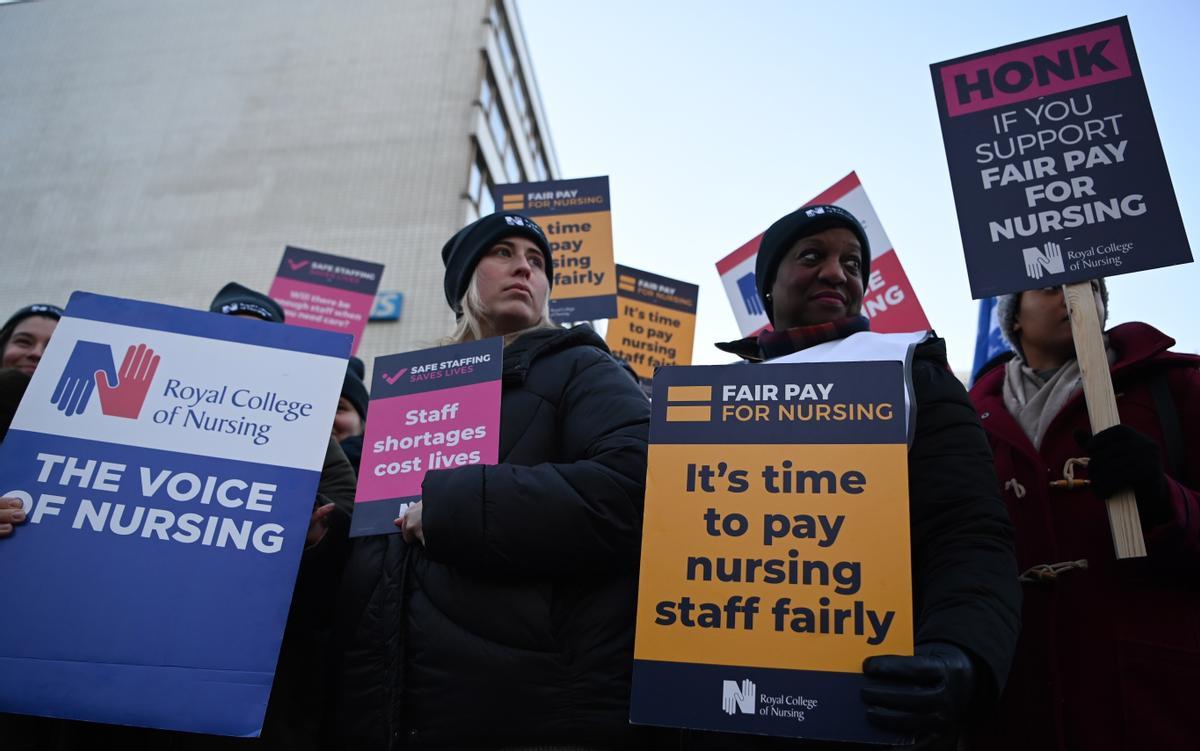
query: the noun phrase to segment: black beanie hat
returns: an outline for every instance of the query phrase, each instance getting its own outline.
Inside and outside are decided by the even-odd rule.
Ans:
[[[777,269],[789,249],[800,239],[831,228],[840,227],[850,230],[857,238],[862,248],[862,276],[865,281],[869,275],[870,249],[865,230],[854,215],[839,206],[825,204],[804,206],[774,222],[763,235],[757,255],[755,274],[758,291],[769,319],[773,322],[773,308],[767,297],[773,285]]]
[[[505,237],[516,235],[525,237],[534,242],[543,253],[546,264],[546,274],[549,286],[553,285],[553,263],[549,244],[542,229],[532,220],[520,214],[508,212],[500,212],[482,217],[464,227],[448,240],[440,252],[445,266],[444,289],[447,302],[455,314],[462,314],[458,304],[468,289],[473,272],[483,254],[495,243]]]
[[[221,289],[214,298],[209,308],[210,312],[226,314],[249,313],[267,321],[285,323],[284,309],[274,300],[268,296],[248,288],[236,282],[230,282]]]
[[[349,401],[361,418],[365,423],[369,400],[369,393],[363,378],[365,370],[362,360],[352,356],[349,360],[340,396],[345,398]]]

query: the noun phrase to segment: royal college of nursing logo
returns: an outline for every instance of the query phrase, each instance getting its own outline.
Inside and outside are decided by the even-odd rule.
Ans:
[[[145,344],[129,345],[118,373],[114,365],[113,353],[110,345],[78,339],[51,397],[51,403],[66,416],[82,415],[89,404],[94,391],[98,390],[102,413],[107,416],[138,419],[161,358]]]
[[[755,695],[756,687],[754,683],[748,679],[744,679],[740,686],[736,681],[724,680],[722,688],[722,709],[731,716],[738,712],[745,714],[754,714],[756,706]]]

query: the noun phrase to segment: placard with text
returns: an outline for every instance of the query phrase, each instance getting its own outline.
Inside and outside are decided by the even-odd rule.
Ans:
[[[690,365],[693,351],[698,293],[698,286],[618,264],[616,268],[618,283],[618,316],[609,322],[606,333],[606,342],[613,353],[630,365],[644,386],[650,384],[656,368],[668,365]]]
[[[254,737],[260,733],[326,451],[351,343],[348,335],[78,292],[74,293],[0,447],[0,494],[22,500],[28,519],[0,544],[4,564],[21,573],[4,586],[11,617],[0,619],[0,711],[211,734]]]
[[[370,402],[350,536],[398,533],[394,522],[410,504],[420,500],[423,479],[428,471],[480,464],[495,464],[498,460],[503,340],[495,338],[375,358]]]
[[[972,295],[981,298],[1190,262],[1192,257],[1127,19],[1123,17],[930,65]]]
[[[667,367],[655,375],[632,692],[631,722],[720,731],[892,744],[905,740],[868,724],[861,697],[863,659],[878,654],[912,654],[913,642],[903,364],[897,361],[755,366]]]
[[[353,338],[352,354],[357,351],[364,330],[371,315],[384,267],[380,264],[287,246],[269,293],[285,310],[287,324],[351,334]]]

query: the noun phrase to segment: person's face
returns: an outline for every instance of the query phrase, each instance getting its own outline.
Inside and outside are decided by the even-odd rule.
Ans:
[[[847,229],[838,227],[801,238],[788,251],[779,265],[771,291],[774,320],[776,330],[826,323],[859,313],[863,297],[862,248],[854,233]]]
[[[1058,367],[1074,356],[1074,344],[1069,317],[1061,285],[1022,292],[1013,329],[1018,337],[1027,363],[1034,368]],[[1104,316],[1103,304],[1100,296],[1098,283],[1092,282],[1101,321]]]
[[[57,325],[57,320],[42,316],[35,315],[24,319],[16,326],[0,357],[0,366],[7,368],[16,368],[30,375],[34,373],[45,349]]]
[[[498,241],[483,255],[475,270],[476,282],[484,313],[484,326],[488,335],[503,335],[529,328],[539,321],[546,304],[549,284],[546,274],[546,263],[542,252],[534,242],[521,236],[509,236]]]
[[[344,397],[340,397],[335,415],[332,431],[332,436],[334,440],[339,442],[349,437],[361,434],[363,430],[363,421],[350,401]]]

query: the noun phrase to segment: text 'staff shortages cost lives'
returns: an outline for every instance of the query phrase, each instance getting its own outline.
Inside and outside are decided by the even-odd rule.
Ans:
[[[973,298],[979,298],[1189,262],[1191,255],[1127,21],[1124,17],[932,65],[932,74]]]
[[[780,364],[773,367],[723,366],[660,369],[655,376],[631,711],[632,722],[723,731],[883,743],[901,740],[868,724],[861,696],[863,659],[878,654],[912,654],[913,642],[903,365],[899,362]]]
[[[393,522],[412,503],[420,500],[425,472],[481,464],[497,464],[498,458],[503,339],[497,337],[478,341],[380,357],[375,360],[369,409],[350,536],[397,533]]]
[[[351,334],[354,338],[352,353],[356,352],[372,310],[384,267],[379,264],[287,246],[269,293],[284,309],[287,324]]]
[[[516,212],[535,220],[544,230],[553,254],[553,285],[551,290],[550,311],[552,320],[561,323],[613,318],[617,313],[611,210],[608,176],[564,180],[504,184],[494,187],[494,201],[499,210]]]
[[[233,736],[259,735],[267,703],[350,346],[348,335],[76,292],[72,297],[23,399],[0,451],[0,494],[21,498],[29,519],[0,544],[5,565],[21,573],[5,585],[6,618],[0,618],[0,711]]]
[[[629,364],[643,385],[650,383],[656,368],[668,365],[691,365],[699,286],[617,264],[619,310],[617,317],[609,322],[606,334],[606,342],[614,354]]]

